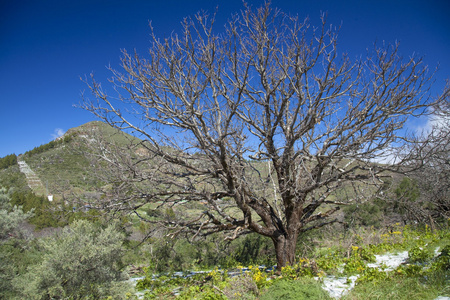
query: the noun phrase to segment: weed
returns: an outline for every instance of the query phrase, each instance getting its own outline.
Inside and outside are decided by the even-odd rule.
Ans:
[[[328,295],[321,287],[320,282],[310,278],[302,278],[299,280],[279,280],[272,285],[260,298],[260,300],[285,299],[286,300],[295,299],[295,300],[312,299],[331,299]]]

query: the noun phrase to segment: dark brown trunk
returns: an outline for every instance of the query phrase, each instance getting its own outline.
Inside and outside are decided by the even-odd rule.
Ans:
[[[281,272],[281,268],[282,268],[288,265],[295,265],[295,256],[296,246],[298,234],[293,235],[282,235],[277,238],[274,238],[273,241],[275,246],[277,263],[277,272]]]

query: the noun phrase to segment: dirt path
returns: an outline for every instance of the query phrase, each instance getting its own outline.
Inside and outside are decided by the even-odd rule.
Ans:
[[[21,172],[25,174],[27,181],[28,185],[33,191],[36,195],[46,195],[46,190],[44,186],[39,178],[34,171],[30,168],[26,162],[22,160],[18,160],[18,164]]]

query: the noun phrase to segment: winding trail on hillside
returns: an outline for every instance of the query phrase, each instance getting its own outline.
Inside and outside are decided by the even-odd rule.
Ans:
[[[46,194],[46,190],[42,182],[37,175],[29,166],[26,162],[19,157],[18,160],[18,165],[21,172],[25,174],[27,181],[28,185],[36,195],[44,195]]]

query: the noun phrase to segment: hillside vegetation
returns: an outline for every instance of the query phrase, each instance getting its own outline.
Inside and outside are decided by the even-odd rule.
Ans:
[[[60,139],[36,148],[18,157],[27,163],[54,196],[54,201],[50,203],[45,195],[35,195],[28,186],[24,174],[20,172],[15,154],[1,159],[0,185],[7,189],[2,192],[10,203],[4,211],[10,221],[15,216],[22,218],[12,207],[19,207],[32,227],[16,224],[26,234],[6,236],[0,245],[1,259],[9,263],[0,266],[7,289],[1,292],[0,298],[19,299],[25,295],[41,295],[37,299],[44,299],[46,294],[75,295],[78,291],[94,299],[108,295],[133,299],[134,292],[131,287],[118,281],[126,273],[145,277],[137,283],[137,289],[144,293],[146,299],[242,299],[299,299],[302,294],[307,299],[329,299],[329,295],[322,290],[326,276],[358,276],[355,288],[344,295],[342,299],[367,299],[368,294],[381,299],[433,299],[438,296],[450,296],[449,288],[449,220],[437,219],[429,224],[416,224],[410,210],[413,205],[419,205],[422,192],[414,179],[395,177],[385,183],[384,197],[346,206],[339,213],[340,222],[319,230],[304,233],[298,241],[295,265],[283,269],[280,275],[264,268],[274,266],[274,250],[270,239],[252,234],[230,241],[219,233],[211,234],[204,238],[194,237],[182,234],[175,235],[160,225],[164,221],[179,220],[205,210],[207,203],[184,202],[162,209],[159,203],[142,203],[131,213],[104,210],[101,205],[117,183],[109,180],[106,171],[111,171],[111,166],[96,159],[104,151],[118,151],[117,147],[128,149],[130,161],[150,158],[140,140],[130,135],[120,133],[101,122],[91,122],[70,130]],[[86,238],[113,235],[114,265],[104,279],[100,279],[89,287],[80,277],[91,278],[87,274],[92,271],[82,263],[78,274],[71,273],[73,262],[64,259],[73,251],[83,259],[83,252],[96,251],[94,246],[82,250],[67,246],[67,256],[61,254],[58,249],[73,242],[69,237],[71,232],[89,231]],[[376,254],[409,251],[407,263],[388,273],[368,267]],[[60,271],[73,283],[69,289],[54,278],[39,275],[52,261],[53,257],[58,257],[65,269]],[[251,162],[255,172],[267,173],[269,164],[263,162]],[[340,192],[330,196],[335,198],[352,196],[351,187],[344,187]],[[208,270],[184,279],[170,274],[188,273],[194,270]],[[90,263],[101,269],[103,264],[111,264],[106,258],[98,261],[92,255]],[[230,203],[225,197],[220,205],[231,210]],[[226,270],[242,276],[230,276]],[[34,282],[25,289],[25,282]],[[111,219],[117,220],[112,227]],[[48,247],[55,249],[51,254]],[[70,226],[62,232],[63,226]],[[86,240],[87,245],[93,241]]]

